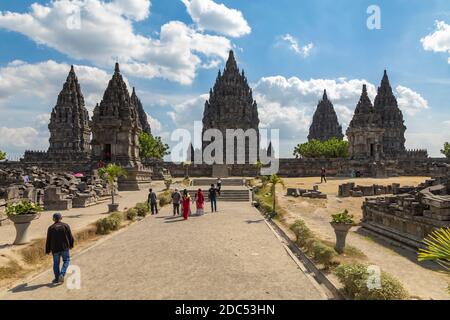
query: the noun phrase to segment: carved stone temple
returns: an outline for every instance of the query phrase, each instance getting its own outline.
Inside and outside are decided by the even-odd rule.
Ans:
[[[224,151],[226,146],[229,151],[234,143],[234,149],[232,155],[234,159],[233,163],[237,163],[245,156],[245,163],[253,163],[257,160],[259,149],[260,138],[258,129],[259,123],[257,104],[253,99],[252,90],[249,86],[243,70],[240,74],[234,55],[233,51],[230,51],[228,60],[225,68],[223,74],[219,71],[214,87],[210,90],[209,99],[205,104],[203,119],[203,132],[202,136],[205,141],[205,131],[209,129],[218,129],[222,133],[224,140]],[[245,137],[245,154],[238,154],[236,138],[232,139],[226,139],[226,129],[241,129],[245,131],[252,128],[256,134],[253,138]],[[213,143],[213,138],[209,141],[203,142],[203,150],[207,149],[209,145]],[[256,155],[256,159],[249,159],[250,149],[252,155]],[[223,157],[223,163],[227,162],[225,151]],[[213,157],[218,155],[211,153]]]
[[[380,114],[376,112],[368,95],[366,85],[363,85],[362,93],[359,101],[357,105],[352,119],[346,132],[349,143],[349,150],[350,158],[357,160],[371,159],[378,161],[383,155],[383,138],[384,130],[383,128]]]
[[[141,103],[133,91],[133,99],[130,95],[126,85],[120,72],[119,64],[116,63],[114,75],[111,79],[100,103],[95,106],[92,122],[92,160],[107,163],[111,162],[122,166],[126,168],[128,172],[127,177],[119,179],[119,185],[122,190],[132,190],[139,189],[139,183],[150,183],[150,175],[144,172],[139,153],[139,136],[143,131],[141,124],[138,107],[135,102]]]
[[[90,151],[90,137],[89,116],[84,100],[73,65],[61,92],[59,93],[57,103],[52,112],[49,126],[50,134],[48,153],[69,153],[71,158],[88,158]]]
[[[377,95],[374,102],[374,107],[377,113],[381,116],[382,124],[384,130],[383,139],[383,152],[386,158],[391,159],[397,158],[405,153],[405,135],[406,127],[404,123],[403,115],[398,106],[397,101],[393,93],[386,70],[385,70]]]
[[[316,110],[314,114],[312,123],[309,130],[308,141],[314,140],[326,141],[334,137],[340,140],[342,140],[344,136],[342,132],[342,126],[339,124],[337,116],[332,103],[328,98],[326,90],[324,90],[323,98],[319,102]]]

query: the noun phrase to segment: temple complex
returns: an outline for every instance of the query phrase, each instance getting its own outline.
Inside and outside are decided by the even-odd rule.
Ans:
[[[235,59],[233,51],[230,51],[229,57],[223,74],[219,71],[214,87],[210,91],[209,99],[205,104],[203,119],[203,137],[206,130],[211,129],[218,129],[222,133],[224,140],[224,151],[226,146],[229,150],[234,143],[234,152],[233,150],[234,163],[238,163],[240,157],[245,156],[245,163],[253,163],[257,160],[251,161],[249,159],[250,150],[252,150],[252,155],[256,155],[259,151],[259,142],[260,138],[258,129],[259,123],[257,104],[253,99],[252,90],[249,86],[246,78],[244,72],[240,73]],[[226,129],[244,129],[242,130],[254,129],[256,133],[256,141],[252,141],[246,136],[245,143],[245,155],[238,155],[236,141],[226,140]],[[203,142],[203,151],[211,143]],[[224,152],[223,157],[223,163],[226,163],[226,153]]]
[[[326,90],[324,90],[323,97],[318,104],[317,108],[314,114],[312,123],[309,130],[308,141],[315,140],[326,141],[334,137],[338,139],[338,140],[342,140],[344,136],[342,132],[342,128],[339,124],[337,116],[332,103],[328,98]]]

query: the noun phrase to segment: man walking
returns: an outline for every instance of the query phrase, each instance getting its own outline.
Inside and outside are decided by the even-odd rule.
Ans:
[[[152,189],[149,189],[148,202],[148,204],[151,210],[151,214],[153,215],[158,214],[157,201],[157,196],[155,192],[154,193]]]
[[[172,194],[173,211],[173,216],[180,215],[180,209],[181,193],[177,190],[179,189],[175,189],[173,193]]]
[[[213,212],[217,212],[217,190],[214,185],[215,184],[211,184],[211,188],[209,190],[209,194],[208,194],[211,204],[211,211]]]
[[[72,249],[74,245],[74,239],[72,235],[71,230],[68,224],[61,222],[63,216],[59,213],[54,213],[53,218],[54,224],[49,227],[48,230],[46,242],[46,254],[52,253],[53,257],[53,268],[55,279],[54,277],[53,283],[63,283],[66,272],[70,262],[70,249]],[[63,262],[62,268],[60,269],[61,258]]]
[[[322,167],[321,170],[321,182],[322,184],[324,180],[326,184],[327,182],[326,175],[326,171],[324,167]]]

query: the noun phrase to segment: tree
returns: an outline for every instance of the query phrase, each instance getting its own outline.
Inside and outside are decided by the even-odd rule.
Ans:
[[[124,177],[127,175],[125,170],[121,167],[115,164],[110,164],[107,166],[102,168],[98,171],[101,178],[106,181],[109,185],[111,189],[112,203],[114,206],[115,202],[115,184],[118,178],[120,177]]]
[[[280,184],[281,185],[284,187],[284,182],[278,175],[274,174],[272,175],[271,175],[267,182],[271,184],[271,191],[273,199],[272,215],[269,217],[271,218],[275,216],[276,214],[276,185]]]
[[[348,142],[333,137],[333,138],[323,142],[318,140],[314,139],[308,142],[302,144],[298,144],[295,148],[293,153],[296,158],[347,158],[349,155],[348,146]]]
[[[418,258],[419,261],[431,260],[435,261],[449,271],[450,271],[450,228],[442,228],[437,230],[432,233],[423,241],[426,246],[426,249],[419,249]]]
[[[167,150],[169,150],[169,146],[162,141],[161,137],[157,136],[155,137],[144,132],[139,135],[140,157],[146,159],[153,158],[161,160],[167,155],[171,153]]]
[[[0,161],[6,159],[6,153],[0,150]]]
[[[450,144],[449,142],[445,142],[444,145],[444,149],[440,152],[446,156],[446,158],[450,158]]]

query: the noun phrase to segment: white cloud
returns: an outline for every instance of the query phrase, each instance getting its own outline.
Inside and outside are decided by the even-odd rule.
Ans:
[[[162,126],[161,122],[155,118],[154,118],[148,113],[146,113],[148,122],[149,123],[153,134],[157,134],[161,132]]]
[[[445,23],[444,21],[436,21],[436,30],[432,33],[428,35],[421,39],[421,42],[424,49],[428,51],[448,53],[450,54],[450,25]],[[450,56],[448,62],[450,65]]]
[[[22,106],[21,111],[30,110],[34,111],[39,110],[45,111],[51,110],[56,103],[57,95],[60,92],[70,70],[70,65],[50,60],[34,64],[30,64],[20,61],[15,61],[0,69],[0,108],[7,107],[12,111],[18,111],[13,108],[16,104]],[[75,71],[79,80],[81,89],[84,95],[87,107],[93,108],[97,102],[100,102],[104,90],[105,90],[111,75],[100,69],[94,67],[82,66],[75,66]]]
[[[22,151],[26,149],[44,149],[47,144],[47,140],[45,138],[45,134],[32,127],[22,127],[16,128],[4,127],[0,127],[0,137],[2,137],[0,140],[0,150],[8,150],[8,153],[16,151]]]
[[[195,30],[180,21],[172,21],[162,26],[158,39],[144,36],[136,33],[134,29],[134,22],[142,20],[149,16],[150,1],[138,0],[116,0],[112,2],[105,2],[98,0],[55,0],[46,5],[34,3],[28,13],[0,12],[0,27],[21,33],[38,43],[52,48],[74,59],[90,61],[100,67],[110,67],[118,58],[126,72],[135,72],[136,76],[148,78],[159,77],[185,84],[191,84],[196,75],[197,69],[220,58],[226,60],[228,50],[232,47],[231,42],[225,37],[209,35]]]
[[[194,121],[202,121],[205,103],[209,98],[209,94],[202,94],[196,97],[188,99],[184,102],[179,103],[174,105],[172,110],[167,113],[175,125],[174,129],[181,128],[192,130],[194,125]]]
[[[181,0],[185,5],[189,14],[200,30],[208,30],[223,34],[232,37],[240,37],[249,34],[251,30],[241,11],[234,9],[230,9],[223,4],[219,4],[211,0]]]
[[[424,109],[428,109],[428,102],[418,93],[406,87],[402,86],[397,86],[396,89],[397,93],[397,97],[399,108],[409,116],[413,116]]]
[[[299,40],[289,34],[282,35],[284,36],[279,37],[281,43],[284,43],[288,45],[289,49],[293,51],[298,55],[302,56],[303,57],[307,57],[310,55],[311,51],[314,47],[314,43],[310,43],[305,45],[304,46],[300,45]]]

